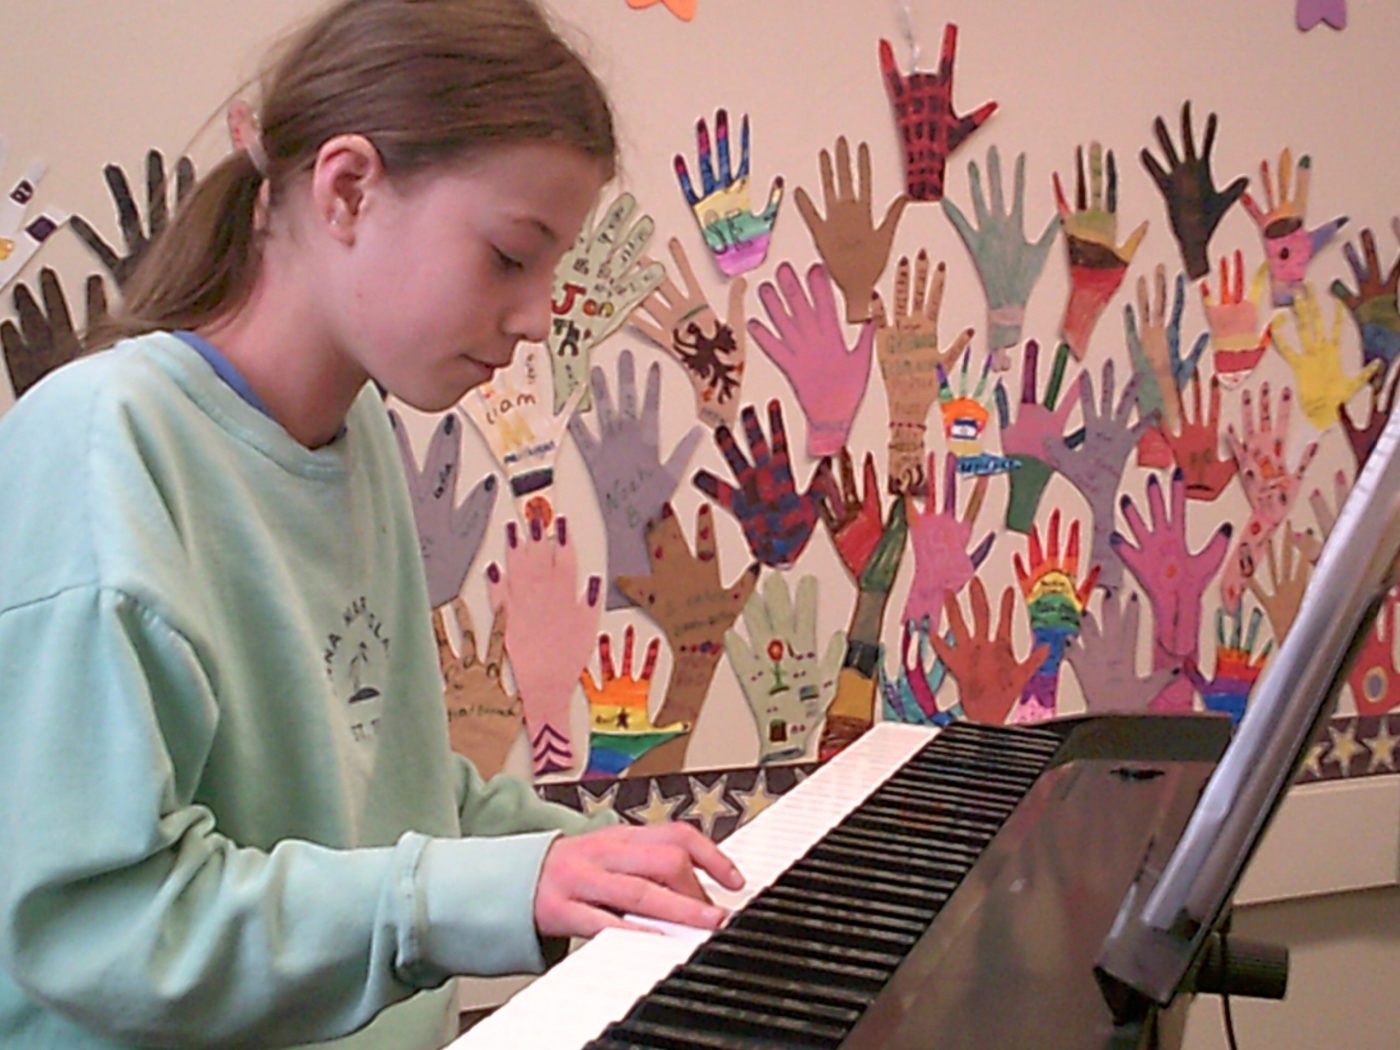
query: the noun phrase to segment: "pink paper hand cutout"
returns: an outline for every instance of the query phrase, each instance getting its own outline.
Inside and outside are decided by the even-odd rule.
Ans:
[[[1153,670],[1184,667],[1198,656],[1202,600],[1205,590],[1222,563],[1234,527],[1228,522],[1221,525],[1202,549],[1192,554],[1186,540],[1186,484],[1179,469],[1172,476],[1170,514],[1157,475],[1151,475],[1146,488],[1151,523],[1150,529],[1131,497],[1124,495],[1120,504],[1133,540],[1116,531],[1111,538],[1112,546],[1146,594],[1154,614]],[[1194,694],[1190,681],[1180,677],[1166,686],[1150,703],[1150,710],[1160,712],[1191,712]]]
[[[1227,431],[1226,444],[1238,465],[1239,477],[1252,512],[1226,566],[1222,581],[1222,599],[1227,610],[1237,611],[1247,581],[1254,573],[1265,544],[1286,517],[1301,489],[1301,479],[1317,450],[1317,442],[1310,443],[1304,450],[1296,468],[1289,470],[1286,461],[1287,438],[1293,397],[1291,389],[1286,386],[1280,398],[1277,425],[1272,421],[1268,383],[1260,389],[1260,426],[1255,429],[1251,394],[1245,390],[1242,400],[1243,437],[1237,435],[1232,425]]]
[[[813,264],[807,272],[808,298],[791,264],[784,262],[777,267],[776,282],[764,282],[759,289],[760,299],[776,332],[756,319],[748,321],[748,333],[791,382],[808,423],[807,452],[815,458],[835,455],[845,444],[853,420],[867,386],[873,353],[875,329],[871,323],[863,324],[854,346],[847,348],[829,274],[822,264]]]
[[[936,456],[930,453],[928,467],[928,495],[924,509],[920,510],[913,497],[905,496],[910,540],[915,559],[915,574],[906,603],[904,620],[928,620],[931,631],[937,630],[946,597],[957,595],[972,578],[976,568],[985,560],[995,539],[990,531],[972,552],[967,551],[973,528],[984,499],[988,481],[985,476],[976,478],[962,518],[957,518],[957,457],[945,453],[943,477],[943,502],[941,510],[937,509],[937,487],[934,480]]]
[[[1297,163],[1295,192],[1290,196],[1292,158],[1290,149],[1284,148],[1279,158],[1276,195],[1267,160],[1261,162],[1261,179],[1265,196],[1265,207],[1261,208],[1248,191],[1242,195],[1241,203],[1259,229],[1264,245],[1274,306],[1288,306],[1304,280],[1309,263],[1349,219],[1344,215],[1308,231],[1304,225],[1311,171],[1311,158],[1305,154]]]
[[[576,549],[568,543],[565,519],[557,516],[549,536],[538,520],[530,521],[529,536],[522,542],[515,522],[507,524],[506,574],[493,562],[487,569],[491,605],[498,614],[506,612],[505,646],[523,704],[534,772],[538,776],[573,768],[575,760],[569,729],[569,704],[593,643],[601,612],[601,577],[590,576],[584,597],[576,596]]]
[[[1296,15],[1296,22],[1298,29],[1305,32],[1314,28],[1322,21],[1337,30],[1345,29],[1347,22],[1347,13],[1346,0],[1297,0]]]
[[[906,186],[909,197],[916,201],[939,201],[943,196],[947,157],[997,109],[997,102],[987,102],[970,114],[960,116],[952,110],[953,67],[957,38],[957,26],[950,23],[945,28],[939,66],[936,73],[912,72],[906,77],[898,70],[891,45],[882,39],[878,47],[881,72],[900,131],[906,170]]]

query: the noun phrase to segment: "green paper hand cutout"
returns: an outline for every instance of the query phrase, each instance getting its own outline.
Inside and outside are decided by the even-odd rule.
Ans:
[[[748,286],[742,276],[731,282],[727,321],[720,319],[705,298],[679,240],[673,237],[668,244],[674,262],[686,286],[683,291],[665,276],[658,288],[641,303],[630,325],[668,353],[684,367],[694,388],[698,417],[707,427],[733,426],[737,418],[739,396],[745,365],[746,348],[743,301]]]
[[[820,172],[826,215],[822,218],[804,188],[796,189],[796,203],[831,276],[845,297],[845,319],[852,324],[869,319],[872,292],[887,264],[893,238],[908,198],[900,194],[891,202],[878,229],[873,226],[871,161],[868,145],[862,141],[858,148],[859,182],[853,182],[848,142],[843,135],[837,139],[835,178],[830,154],[823,148],[820,153]]]
[[[458,596],[450,601],[454,617],[461,631],[461,645],[454,651],[441,607],[433,609],[432,618],[444,684],[444,695],[452,749],[470,759],[482,778],[489,779],[504,769],[509,753],[523,726],[523,706],[519,697],[510,695],[501,683],[504,660],[505,615],[499,610],[493,619],[485,660],[479,658],[472,620],[466,605]]]
[[[1293,392],[1286,386],[1280,396],[1277,426],[1272,419],[1269,386],[1266,382],[1260,389],[1260,426],[1255,429],[1251,394],[1245,390],[1242,400],[1243,437],[1238,436],[1233,426],[1227,429],[1226,444],[1237,463],[1239,476],[1252,511],[1235,549],[1227,563],[1222,581],[1222,599],[1227,610],[1237,610],[1247,580],[1255,573],[1260,551],[1287,516],[1301,488],[1301,479],[1317,450],[1317,441],[1305,447],[1295,470],[1288,469],[1285,458]]]
[[[1068,344],[1060,343],[1045,390],[1043,403],[1036,400],[1039,343],[1030,339],[1026,344],[1022,369],[1022,392],[1016,416],[1012,419],[1009,401],[1003,381],[999,381],[995,389],[1003,452],[1019,462],[1009,474],[1010,492],[1006,516],[1007,528],[1020,533],[1029,532],[1043,493],[1054,469],[1045,459],[1047,443],[1061,441],[1066,421],[1077,400],[1081,376],[1076,376],[1060,403],[1060,395],[1070,352]]]
[[[654,222],[648,214],[631,221],[637,205],[631,194],[623,193],[613,203],[596,226],[591,212],[570,249],[555,268],[551,306],[552,320],[548,343],[553,366],[554,413],[561,413],[575,389],[584,389],[580,411],[591,410],[587,389],[592,350],[621,326],[632,312],[661,282],[665,274],[662,265],[642,258],[654,230]]]
[[[1106,152],[1106,193],[1104,152],[1098,142],[1091,142],[1089,156],[1090,179],[1086,185],[1082,147],[1076,147],[1076,188],[1075,207],[1071,210],[1057,172],[1053,174],[1053,186],[1058,213],[1064,230],[1070,277],[1070,291],[1061,323],[1061,335],[1079,361],[1087,355],[1091,336],[1099,318],[1126,276],[1128,267],[1147,231],[1148,223],[1144,220],[1121,245],[1117,245],[1117,171],[1113,150]]]
[[[1342,302],[1336,302],[1330,336],[1324,329],[1320,304],[1310,284],[1299,284],[1291,305],[1299,342],[1297,349],[1283,336],[1283,317],[1275,318],[1270,329],[1273,344],[1293,371],[1299,392],[1299,398],[1305,417],[1321,432],[1338,423],[1338,409],[1382,371],[1382,361],[1373,359],[1358,373],[1349,377],[1345,374],[1341,360]]]
[[[1165,159],[1165,168],[1146,147],[1140,153],[1141,159],[1165,200],[1172,229],[1179,245],[1184,266],[1191,279],[1200,279],[1209,272],[1208,242],[1226,212],[1243,194],[1248,184],[1248,178],[1238,177],[1222,192],[1216,190],[1211,170],[1211,155],[1217,130],[1217,115],[1208,115],[1200,153],[1196,149],[1192,127],[1190,104],[1188,100],[1182,107],[1181,126],[1182,152],[1178,153],[1161,116],[1154,120],[1154,129]]]
[[[83,354],[80,330],[75,327],[66,297],[55,271],[45,266],[38,275],[42,307],[27,286],[22,282],[16,285],[13,297],[18,323],[8,319],[0,324],[0,341],[13,392],[16,399],[51,371]],[[90,275],[85,284],[87,330],[107,315],[105,287],[100,276]]]
[[[596,437],[580,416],[570,419],[569,429],[592,479],[602,513],[606,537],[609,586],[606,603],[608,609],[624,608],[628,602],[615,583],[618,576],[644,574],[648,567],[644,528],[671,498],[704,431],[696,425],[684,435],[662,464],[659,443],[660,364],[654,362],[648,371],[644,400],[639,414],[633,356],[625,349],[618,358],[617,383],[618,406],[616,410],[602,369],[594,367],[592,379],[599,431]]]
[[[1015,161],[1012,206],[1006,209],[998,150],[994,145],[988,150],[987,163],[991,208],[987,207],[976,161],[968,165],[975,229],[951,198],[943,197],[942,208],[970,253],[987,297],[988,312],[988,349],[1000,352],[1000,371],[1010,367],[1010,355],[1004,351],[1020,341],[1026,306],[1032,290],[1041,273],[1061,223],[1055,214],[1035,242],[1027,241],[1024,231],[1025,153],[1018,154]]]
[[[646,535],[650,560],[650,575],[618,577],[618,588],[662,629],[674,657],[664,701],[653,720],[660,725],[697,723],[722,651],[724,635],[742,611],[757,582],[760,566],[752,562],[732,585],[722,586],[711,506],[702,503],[697,515],[693,555],[670,504],[664,505],[658,518],[648,522]],[[631,764],[629,776],[642,776],[673,772],[683,768],[690,734],[667,741]]]
[[[809,742],[833,698],[846,644],[845,632],[834,632],[819,660],[817,649],[817,578],[807,574],[798,581],[795,609],[783,576],[770,573],[761,595],[755,593],[745,606],[743,614],[748,640],[732,629],[725,633],[725,646],[759,733],[759,764],[802,758],[807,752]]]
[[[1384,373],[1400,355],[1400,310],[1397,306],[1397,288],[1400,284],[1400,255],[1383,275],[1374,235],[1370,229],[1363,229],[1360,237],[1365,263],[1351,243],[1345,244],[1344,253],[1357,285],[1355,293],[1343,281],[1335,280],[1330,287],[1331,293],[1347,307],[1360,331],[1363,359],[1366,365],[1379,360]],[[1392,229],[1400,240],[1400,219],[1394,219]]]
[[[1093,613],[1086,610],[1082,613],[1079,634],[1065,655],[1079,682],[1088,714],[1116,713],[1139,714],[1148,712],[1151,701],[1183,673],[1180,667],[1163,667],[1140,676],[1136,668],[1139,639],[1140,608],[1138,594],[1132,593],[1124,601],[1112,595],[1104,599],[1100,623]]]
[[[946,266],[940,262],[929,279],[929,255],[921,249],[915,259],[912,284],[908,257],[901,257],[896,267],[894,321],[890,324],[878,292],[871,296],[877,358],[886,389],[889,424],[887,480],[891,494],[922,493],[928,480],[925,475],[927,417],[939,390],[938,370],[957,358],[971,340],[974,330],[966,328],[948,349],[939,349],[938,320],[946,279]]]
[[[990,407],[994,394],[987,389],[993,360],[993,353],[989,351],[985,359],[975,387],[970,384],[969,369],[972,354],[970,348],[964,350],[959,371],[958,389],[954,391],[947,373],[941,364],[938,368],[939,384],[939,405],[944,435],[950,452],[960,459],[976,459],[981,455],[981,437],[990,418]]]

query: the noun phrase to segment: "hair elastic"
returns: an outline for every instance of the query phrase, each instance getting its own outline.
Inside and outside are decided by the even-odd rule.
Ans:
[[[226,116],[230,140],[233,147],[246,153],[258,174],[265,179],[267,175],[268,163],[261,136],[258,120],[250,105],[242,99],[236,99],[229,105]]]

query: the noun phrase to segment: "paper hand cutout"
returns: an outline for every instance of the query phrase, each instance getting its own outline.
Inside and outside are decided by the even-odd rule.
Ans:
[[[795,609],[783,576],[771,573],[761,594],[754,594],[745,605],[743,615],[748,639],[732,629],[725,633],[725,646],[758,730],[760,764],[800,758],[807,753],[808,742],[833,698],[846,644],[845,633],[839,630],[830,637],[823,655],[818,660],[817,619],[817,578],[808,574],[798,581]]]
[[[461,457],[461,422],[451,415],[443,415],[436,428],[420,470],[399,414],[391,409],[388,415],[398,443],[411,498],[428,588],[430,605],[436,609],[459,594],[485,535],[497,498],[496,476],[490,474],[475,486],[459,507],[456,503]]]
[[[1199,551],[1191,554],[1186,540],[1186,497],[1184,477],[1179,469],[1172,476],[1170,514],[1157,475],[1148,476],[1147,499],[1151,521],[1150,529],[1130,496],[1122,496],[1121,507],[1133,540],[1115,531],[1110,542],[1147,597],[1153,611],[1154,625],[1153,670],[1180,668],[1198,655],[1202,597],[1225,557],[1233,527],[1229,522],[1222,524]],[[1151,702],[1148,709],[1157,712],[1189,712],[1193,705],[1190,683],[1180,678],[1168,684]]]
[[[934,481],[935,454],[930,453],[928,465],[928,496],[922,511],[911,496],[905,496],[909,533],[915,561],[914,578],[906,601],[904,619],[917,621],[928,619],[931,631],[938,628],[946,597],[961,592],[990,552],[995,536],[990,531],[970,553],[968,547],[976,518],[980,512],[988,482],[986,477],[976,477],[962,519],[957,517],[957,461],[955,456],[946,453],[944,460],[942,508],[937,510],[937,487]]]
[[[81,355],[82,343],[56,272],[45,266],[38,275],[42,307],[26,284],[21,283],[16,286],[13,299],[18,321],[6,320],[0,323],[0,340],[13,392],[16,399],[51,371]],[[90,275],[86,282],[86,329],[90,328],[107,314],[105,287],[100,276]]]
[[[991,208],[987,208],[976,162],[969,162],[969,179],[976,229],[952,200],[945,197],[941,206],[970,253],[985,292],[988,306],[988,349],[1001,352],[1019,343],[1028,298],[1043,269],[1047,256],[1061,225],[1057,216],[1053,216],[1034,244],[1025,238],[1024,227],[1025,153],[1016,155],[1012,209],[1006,209],[998,150],[993,146],[988,150],[987,163]],[[1002,353],[1006,368],[1010,366],[1009,354]]]
[[[956,597],[949,595],[945,603],[952,639],[951,644],[935,634],[928,638],[937,656],[958,683],[959,701],[969,721],[990,724],[1003,724],[1036,668],[1043,663],[1049,652],[1046,646],[1037,646],[1026,660],[1018,661],[1015,656],[1011,635],[1015,598],[1014,590],[1008,586],[1002,593],[996,635],[992,634],[988,598],[981,578],[974,577],[969,586],[972,627],[970,631]]]
[[[1060,437],[1047,437],[1043,451],[1046,462],[1070,481],[1088,503],[1093,532],[1089,562],[1096,570],[1099,585],[1112,595],[1122,584],[1122,568],[1119,559],[1113,556],[1110,541],[1114,529],[1117,494],[1127,459],[1150,421],[1142,418],[1131,424],[1129,418],[1137,401],[1136,390],[1138,377],[1134,376],[1124,387],[1115,409],[1115,362],[1110,358],[1105,361],[1102,370],[1102,400],[1096,405],[1092,376],[1086,372],[1081,376],[1080,399],[1083,422],[1082,441],[1072,446]],[[1077,536],[1078,525],[1075,521],[1072,535]],[[1037,543],[1032,529],[1032,544]]]
[[[1261,163],[1261,178],[1265,195],[1265,208],[1261,208],[1246,190],[1240,201],[1259,229],[1263,240],[1270,282],[1273,306],[1288,306],[1305,277],[1307,268],[1312,259],[1336,234],[1349,218],[1342,216],[1308,231],[1304,225],[1311,171],[1311,158],[1306,154],[1298,161],[1294,194],[1290,199],[1292,157],[1290,149],[1284,148],[1278,161],[1277,198],[1266,160]]]
[[[1304,31],[1310,30],[1323,21],[1336,30],[1345,29],[1347,22],[1347,13],[1346,0],[1297,0],[1296,13],[1296,23],[1299,30]]]
[[[1042,721],[1055,716],[1060,667],[1067,648],[1079,634],[1081,617],[1099,574],[1098,566],[1091,567],[1082,582],[1078,581],[1080,542],[1079,521],[1072,521],[1062,557],[1060,546],[1060,513],[1057,508],[1051,515],[1046,546],[1042,546],[1038,529],[1033,527],[1029,537],[1028,564],[1023,563],[1019,553],[1014,555],[1014,566],[1019,586],[1026,603],[1037,648],[1045,650],[1046,656],[1027,682],[1011,718],[1012,723],[1027,724]]]
[[[914,201],[938,201],[943,197],[946,166],[949,157],[997,108],[997,102],[987,102],[970,114],[959,115],[953,111],[953,68],[957,38],[957,26],[949,23],[945,28],[937,73],[912,71],[906,78],[898,69],[891,44],[882,38],[879,43],[879,62],[888,97],[899,128],[905,166],[907,193]]]
[[[1310,285],[1302,284],[1294,297],[1292,307],[1299,342],[1297,350],[1283,335],[1283,317],[1274,318],[1270,331],[1274,345],[1293,371],[1298,386],[1300,402],[1306,417],[1318,430],[1323,431],[1336,424],[1339,418],[1339,408],[1383,370],[1382,361],[1374,360],[1365,365],[1361,372],[1351,376],[1345,374],[1341,360],[1342,303],[1336,302],[1330,336],[1324,329],[1320,304]]]
[[[940,414],[942,418],[944,435],[950,451],[962,461],[967,459],[976,460],[981,459],[981,438],[990,417],[989,406],[994,395],[987,389],[994,353],[989,351],[986,357],[975,388],[970,385],[969,371],[971,348],[964,350],[960,367],[958,389],[954,391],[948,376],[942,365],[938,365]]]
[[[631,222],[637,205],[631,194],[623,193],[616,199],[596,226],[592,212],[581,228],[574,243],[555,268],[551,305],[552,318],[548,342],[553,368],[553,412],[560,413],[576,388],[584,388],[580,411],[592,409],[587,390],[592,350],[622,325],[639,303],[655,290],[665,276],[662,265],[642,257],[654,230],[654,220],[646,214]]]
[[[792,266],[787,261],[777,267],[776,282],[763,282],[758,294],[775,332],[756,319],[748,322],[748,334],[790,381],[807,421],[807,452],[815,458],[832,455],[844,447],[853,420],[867,387],[875,333],[874,325],[864,324],[852,348],[847,349],[827,268],[814,263],[807,272],[808,298]]]
[[[1233,256],[1233,279],[1227,260],[1222,256],[1219,277],[1220,290],[1218,303],[1212,298],[1208,280],[1203,280],[1200,285],[1208,326],[1215,373],[1221,384],[1229,390],[1239,386],[1255,368],[1263,356],[1268,344],[1269,325],[1260,319],[1265,269],[1262,265],[1251,282],[1248,299],[1244,294],[1244,269],[1242,253],[1236,249]]]
[[[1396,612],[1400,599],[1400,595],[1393,589],[1386,597],[1383,608],[1377,615],[1375,624],[1357,651],[1347,675],[1358,715],[1364,717],[1385,715],[1400,706],[1400,670],[1395,663],[1394,646],[1396,635]]]
[[[609,581],[606,603],[608,609],[624,608],[628,603],[615,582],[619,575],[643,575],[649,567],[644,528],[671,498],[702,435],[702,427],[691,427],[662,464],[659,443],[660,364],[654,363],[649,367],[643,404],[639,414],[633,357],[626,349],[618,357],[617,393],[619,404],[615,410],[602,368],[593,368],[592,382],[598,420],[597,437],[579,416],[571,419],[568,426],[592,479],[602,513],[606,537]]]
[[[930,633],[928,621],[921,621],[916,627],[914,621],[906,621],[903,628],[899,676],[893,682],[886,676],[883,659],[880,668],[880,684],[885,720],[908,724],[945,726],[965,716],[959,702],[945,710],[938,708],[936,696],[946,677],[947,669],[933,654],[929,639]],[[916,647],[914,663],[910,661],[910,647]],[[953,636],[949,633],[944,640],[951,643]]]
[[[1370,413],[1367,424],[1363,427],[1356,422],[1346,404],[1339,407],[1342,428],[1353,452],[1358,477],[1370,455],[1395,405],[1397,391],[1400,387],[1396,377],[1400,377],[1400,369],[1392,369],[1387,377],[1388,387],[1379,387],[1373,381],[1369,395]]]
[[[678,18],[687,22],[694,18],[698,4],[698,0],[626,0],[632,9],[644,9],[660,2],[664,3],[665,8]]]
[[[1214,501],[1237,474],[1237,464],[1233,458],[1219,456],[1220,435],[1219,430],[1221,383],[1219,375],[1211,376],[1209,408],[1207,413],[1202,412],[1201,377],[1199,371],[1191,377],[1193,413],[1187,414],[1183,400],[1180,426],[1179,430],[1165,430],[1164,435],[1171,449],[1172,456],[1185,479],[1188,500]]]
[[[559,517],[548,534],[538,520],[529,522],[529,536],[521,543],[516,522],[507,523],[506,574],[493,562],[487,569],[491,605],[498,615],[505,614],[505,648],[510,657],[518,692],[522,700],[534,771],[537,776],[573,768],[575,761],[569,727],[569,706],[601,615],[601,578],[590,575],[584,597],[576,596],[576,556],[574,546],[568,543],[565,518]]]
[[[840,485],[831,477],[821,488],[819,510],[831,536],[839,557],[854,580],[861,583],[888,531],[882,519],[879,485],[873,455],[867,452],[864,462],[864,495],[857,492],[850,453],[844,449],[840,453]],[[878,575],[889,575],[884,590],[890,587],[902,553],[907,526],[905,514],[900,510],[899,550],[894,553],[893,564],[882,567]],[[902,500],[895,500],[893,506],[901,506]],[[823,466],[829,476],[829,462]]]
[[[1158,265],[1154,272],[1156,297],[1150,307],[1146,279],[1140,276],[1137,283],[1137,316],[1130,303],[1124,307],[1125,331],[1129,354],[1138,382],[1137,391],[1140,418],[1156,421],[1156,427],[1145,433],[1139,445],[1138,464],[1142,466],[1165,467],[1171,464],[1171,450],[1163,432],[1177,432],[1181,422],[1181,390],[1195,372],[1209,340],[1209,333],[1201,333],[1187,357],[1181,356],[1181,324],[1185,301],[1185,277],[1178,273],[1170,319],[1167,315],[1165,266]]]
[[[1344,253],[1357,285],[1355,293],[1341,280],[1334,280],[1329,289],[1348,309],[1360,332],[1364,363],[1380,361],[1385,372],[1400,354],[1400,312],[1397,308],[1397,288],[1400,284],[1400,255],[1383,277],[1374,235],[1370,229],[1364,229],[1360,236],[1365,263],[1358,255],[1354,246],[1349,243],[1344,246]],[[1400,239],[1400,220],[1396,221],[1396,236]]]
[[[1065,655],[1080,685],[1087,714],[1113,713],[1143,714],[1148,710],[1151,700],[1183,673],[1180,667],[1163,667],[1140,677],[1136,668],[1139,639],[1140,608],[1138,595],[1132,592],[1124,601],[1112,595],[1104,599],[1101,615],[1102,627],[1091,611],[1083,610],[1078,638],[1067,650]]]
[[[1089,181],[1086,187],[1082,147],[1076,147],[1076,186],[1075,207],[1071,210],[1057,172],[1053,174],[1053,186],[1058,213],[1064,230],[1070,277],[1070,290],[1061,325],[1061,336],[1080,361],[1087,355],[1091,336],[1099,318],[1126,276],[1128,267],[1147,231],[1147,220],[1138,225],[1122,245],[1117,245],[1117,171],[1113,150],[1107,151],[1107,178],[1105,194],[1104,153],[1098,142],[1091,142],[1089,154]]]
[[[1300,548],[1290,529],[1288,534],[1280,535],[1275,543],[1272,539],[1262,544],[1266,557],[1265,561],[1272,590],[1267,592],[1261,583],[1262,574],[1257,571],[1246,580],[1247,587],[1269,618],[1272,633],[1275,639],[1282,640],[1294,621],[1311,576],[1311,561]],[[1275,553],[1276,546],[1282,549],[1281,559]]]
[[[1222,580],[1222,598],[1227,609],[1238,610],[1245,583],[1254,573],[1261,548],[1286,517],[1301,488],[1301,479],[1317,450],[1317,442],[1312,442],[1304,449],[1296,469],[1289,471],[1285,458],[1293,392],[1286,386],[1280,398],[1277,426],[1272,422],[1268,383],[1260,389],[1260,426],[1255,430],[1250,391],[1245,390],[1242,400],[1243,437],[1238,436],[1232,426],[1227,429],[1226,444],[1237,463],[1239,475],[1251,512],[1236,549],[1227,563]]]
[[[750,211],[750,137],[748,115],[743,116],[741,124],[741,159],[737,173],[731,170],[727,111],[721,108],[716,114],[715,127],[717,166],[712,164],[709,134],[703,117],[696,122],[698,168],[702,182],[702,193],[696,194],[683,155],[675,154],[674,167],[682,191],[698,222],[704,239],[722,273],[730,278],[751,270],[764,263],[783,195],[784,181],[780,175],[773,180],[767,204],[761,214]]]
[[[133,196],[130,183],[124,169],[115,164],[105,165],[103,173],[115,206],[125,246],[125,254],[118,253],[81,215],[72,217],[72,229],[111,275],[119,289],[123,289],[153,240],[167,225],[171,211],[170,192],[163,153],[151,148],[146,156],[146,210],[145,225]],[[194,165],[188,156],[181,156],[176,165],[174,190],[176,208],[192,192],[196,179]]]
[[[1187,274],[1193,279],[1200,279],[1209,272],[1208,249],[1209,241],[1224,214],[1243,194],[1248,184],[1248,178],[1238,177],[1222,191],[1217,191],[1211,171],[1211,155],[1217,130],[1217,116],[1212,112],[1207,119],[1200,153],[1196,153],[1189,100],[1183,104],[1181,119],[1182,153],[1178,154],[1162,117],[1155,118],[1153,127],[1165,158],[1165,168],[1146,147],[1139,156],[1163,196]]]
[[[670,354],[686,369],[695,393],[698,417],[707,427],[733,426],[738,413],[738,397],[745,366],[744,312],[743,301],[748,286],[742,277],[731,282],[727,321],[721,320],[706,300],[678,238],[671,238],[668,248],[686,286],[683,292],[665,276],[657,289],[642,302],[630,321],[633,327]]]
[[[859,183],[853,183],[848,142],[843,136],[837,139],[835,179],[830,154],[824,148],[819,155],[823,195],[827,213],[824,219],[802,187],[796,189],[796,204],[832,277],[845,297],[845,320],[857,324],[869,318],[872,292],[887,264],[892,240],[908,198],[901,194],[891,202],[878,229],[873,226],[871,161],[868,145],[862,141],[858,148]]]
[[[510,696],[501,682],[504,659],[505,619],[501,611],[494,616],[484,663],[479,657],[470,613],[460,597],[452,597],[451,606],[461,632],[460,655],[454,650],[441,606],[433,610],[432,618],[444,684],[444,694],[452,749],[470,759],[482,777],[488,779],[502,771],[512,746],[523,725],[523,706],[518,696]]]
[[[1033,339],[1026,344],[1022,369],[1022,394],[1014,421],[1003,381],[999,381],[995,389],[1003,452],[1019,462],[1010,473],[1010,493],[1006,516],[1006,527],[1017,532],[1029,532],[1044,490],[1054,469],[1045,459],[1047,442],[1061,440],[1067,418],[1078,399],[1080,378],[1076,377],[1065,394],[1063,402],[1059,400],[1070,351],[1068,344],[1060,343],[1041,404],[1036,401],[1037,371],[1039,344]]]
[[[39,248],[69,217],[66,212],[51,207],[26,222],[37,188],[47,170],[45,162],[34,162],[21,176],[0,205],[0,289],[5,288],[23,268]],[[8,148],[4,137],[0,135],[0,165],[3,161]]]
[[[670,503],[647,526],[650,575],[621,577],[617,581],[619,589],[657,624],[664,633],[674,658],[664,701],[655,717],[655,724],[696,724],[722,652],[724,634],[740,614],[753,591],[761,566],[751,563],[733,584],[724,587],[721,582],[711,507],[703,503],[697,514],[693,555]],[[681,770],[691,737],[687,734],[663,743],[631,765],[631,776],[651,775]]]
[[[752,406],[745,407],[741,414],[752,461],[739,449],[728,427],[716,429],[714,438],[737,482],[737,488],[702,468],[692,478],[697,488],[732,514],[741,525],[750,548],[759,563],[780,569],[792,565],[806,546],[817,519],[823,476],[815,476],[807,492],[799,493],[795,487],[780,401],[770,400],[768,410],[772,442],[771,449]]]
[[[1200,695],[1206,710],[1228,714],[1236,727],[1244,715],[1249,695],[1262,670],[1273,643],[1267,643],[1256,658],[1253,654],[1263,613],[1256,609],[1252,611],[1247,632],[1242,632],[1243,612],[1229,616],[1232,626],[1227,636],[1226,624],[1227,614],[1223,608],[1216,608],[1217,645],[1214,676],[1207,681],[1193,659],[1186,662],[1185,671],[1192,685]]]
[[[659,650],[659,639],[652,639],[648,645],[640,677],[633,677],[632,671],[635,630],[630,624],[625,631],[621,673],[617,672],[612,661],[610,636],[604,632],[598,636],[601,683],[585,668],[580,677],[590,710],[590,748],[588,762],[581,779],[620,776],[637,759],[664,743],[688,732],[691,727],[687,722],[661,726],[652,724],[648,711],[648,697]]]
[[[470,391],[457,408],[479,430],[505,474],[522,519],[547,526],[554,516],[546,490],[554,484],[554,463],[560,449],[563,432],[586,388],[578,387],[560,412],[551,413],[545,350],[533,345],[520,348],[510,368],[496,373],[492,379]]]
[[[966,329],[946,351],[938,347],[938,320],[946,279],[946,267],[940,261],[929,280],[929,258],[922,248],[915,259],[911,299],[909,259],[902,256],[897,265],[893,324],[888,322],[881,298],[874,292],[872,303],[877,358],[886,390],[889,422],[888,481],[891,494],[924,492],[927,418],[938,391],[938,368],[956,359],[973,337],[972,329]]]

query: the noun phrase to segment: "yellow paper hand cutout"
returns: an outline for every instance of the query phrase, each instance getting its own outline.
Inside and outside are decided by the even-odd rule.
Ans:
[[[1324,330],[1321,308],[1310,284],[1303,284],[1295,295],[1292,305],[1300,348],[1296,350],[1282,337],[1283,317],[1276,318],[1269,329],[1273,343],[1293,371],[1297,382],[1300,404],[1309,421],[1321,431],[1338,423],[1338,410],[1381,369],[1381,361],[1372,361],[1356,375],[1346,376],[1341,360],[1341,336],[1343,305],[1337,301],[1330,333]]]

